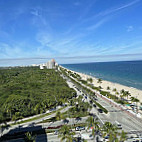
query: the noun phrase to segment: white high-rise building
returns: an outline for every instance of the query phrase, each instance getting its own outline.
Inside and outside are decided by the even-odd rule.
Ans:
[[[55,69],[55,60],[53,59],[47,62],[47,69]]]
[[[40,69],[45,69],[43,68],[51,69],[55,69],[58,64],[56,63],[54,59],[52,59],[46,63],[40,64]]]

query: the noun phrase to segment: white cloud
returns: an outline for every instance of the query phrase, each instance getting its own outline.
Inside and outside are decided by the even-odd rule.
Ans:
[[[134,27],[132,26],[128,26],[127,28],[127,32],[130,32],[134,30]]]
[[[41,16],[42,14],[42,8],[41,7],[37,7],[35,8],[31,8],[30,13],[35,16]]]
[[[74,5],[76,6],[78,6],[82,3],[78,2],[75,2]]]
[[[116,12],[129,7],[139,2],[141,0],[135,0],[129,3],[116,8],[110,9],[109,9],[98,14],[98,16],[103,16]]]
[[[122,11],[120,10],[125,9],[131,6],[132,6],[137,3],[141,1],[142,0],[135,0],[131,2],[118,7],[111,8],[106,10],[94,15],[95,16],[92,16],[83,20],[83,22],[87,22],[95,19],[96,18],[107,16],[108,16],[115,13],[115,12]]]
[[[107,21],[108,21],[109,18],[105,18],[99,21],[93,25],[88,27],[87,30],[94,30],[98,28],[102,25]]]
[[[50,45],[50,44],[52,41],[52,35],[50,34],[48,34],[44,32],[39,32],[36,37],[36,39],[42,46],[46,46]]]

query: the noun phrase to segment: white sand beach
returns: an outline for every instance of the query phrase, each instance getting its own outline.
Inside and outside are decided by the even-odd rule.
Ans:
[[[87,80],[87,78],[92,78],[93,80],[92,84],[97,87],[100,86],[104,89],[101,90],[109,91],[111,94],[115,94],[115,92],[113,90],[115,87],[117,91],[120,95],[120,92],[123,88],[125,91],[129,91],[131,95],[130,97],[134,97],[140,100],[141,103],[142,101],[142,90],[137,89],[132,87],[125,86],[117,83],[115,83],[108,81],[102,80],[102,83],[98,83],[98,78],[96,78],[92,76],[88,75],[78,72],[77,72],[70,70],[71,71],[76,73],[80,75],[82,79]],[[110,90],[107,90],[108,85],[110,88]]]
[[[102,83],[98,83],[98,79],[94,77],[81,73],[77,73],[83,78],[81,79],[88,80],[86,79],[91,77],[93,80],[94,87],[95,85],[96,87],[100,86],[104,89],[103,90],[109,91],[111,94],[115,94],[116,93],[112,90],[115,88],[116,88],[117,92],[121,93],[120,92],[123,88],[125,91],[129,91],[131,95],[132,98],[132,96],[136,98],[138,98],[142,103],[142,90],[137,89],[132,87],[125,86],[117,83],[115,83],[108,81],[103,80]],[[110,88],[110,90],[107,90],[108,85]]]

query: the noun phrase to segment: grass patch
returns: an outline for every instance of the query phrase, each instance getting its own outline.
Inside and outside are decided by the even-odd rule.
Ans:
[[[20,124],[28,122],[42,118],[46,116],[48,116],[56,112],[60,111],[65,108],[66,108],[66,106],[64,107],[49,113],[41,115],[41,116],[36,117],[26,120],[20,122],[14,123],[16,124],[11,124],[11,127],[13,125]]]
[[[93,101],[95,104],[107,114],[108,112],[108,110],[98,103],[99,102]]]
[[[76,112],[72,113],[69,111],[70,112],[65,112],[61,114],[62,116],[62,120],[66,119],[67,118],[73,118],[80,117],[84,117],[89,115],[89,112]],[[44,120],[38,123],[42,123],[53,122],[57,121],[56,118],[57,117],[52,117],[52,118]],[[61,119],[60,118],[60,120],[61,120]],[[59,120],[58,119],[58,121],[59,121]]]

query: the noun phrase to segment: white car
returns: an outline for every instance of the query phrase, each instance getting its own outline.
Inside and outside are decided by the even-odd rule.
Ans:
[[[115,121],[114,126],[115,124],[118,129],[122,129],[122,128],[121,124],[117,121]]]
[[[91,135],[93,134],[89,134],[85,133],[83,134],[81,134],[81,138],[85,139],[86,140],[91,140],[95,138]]]

